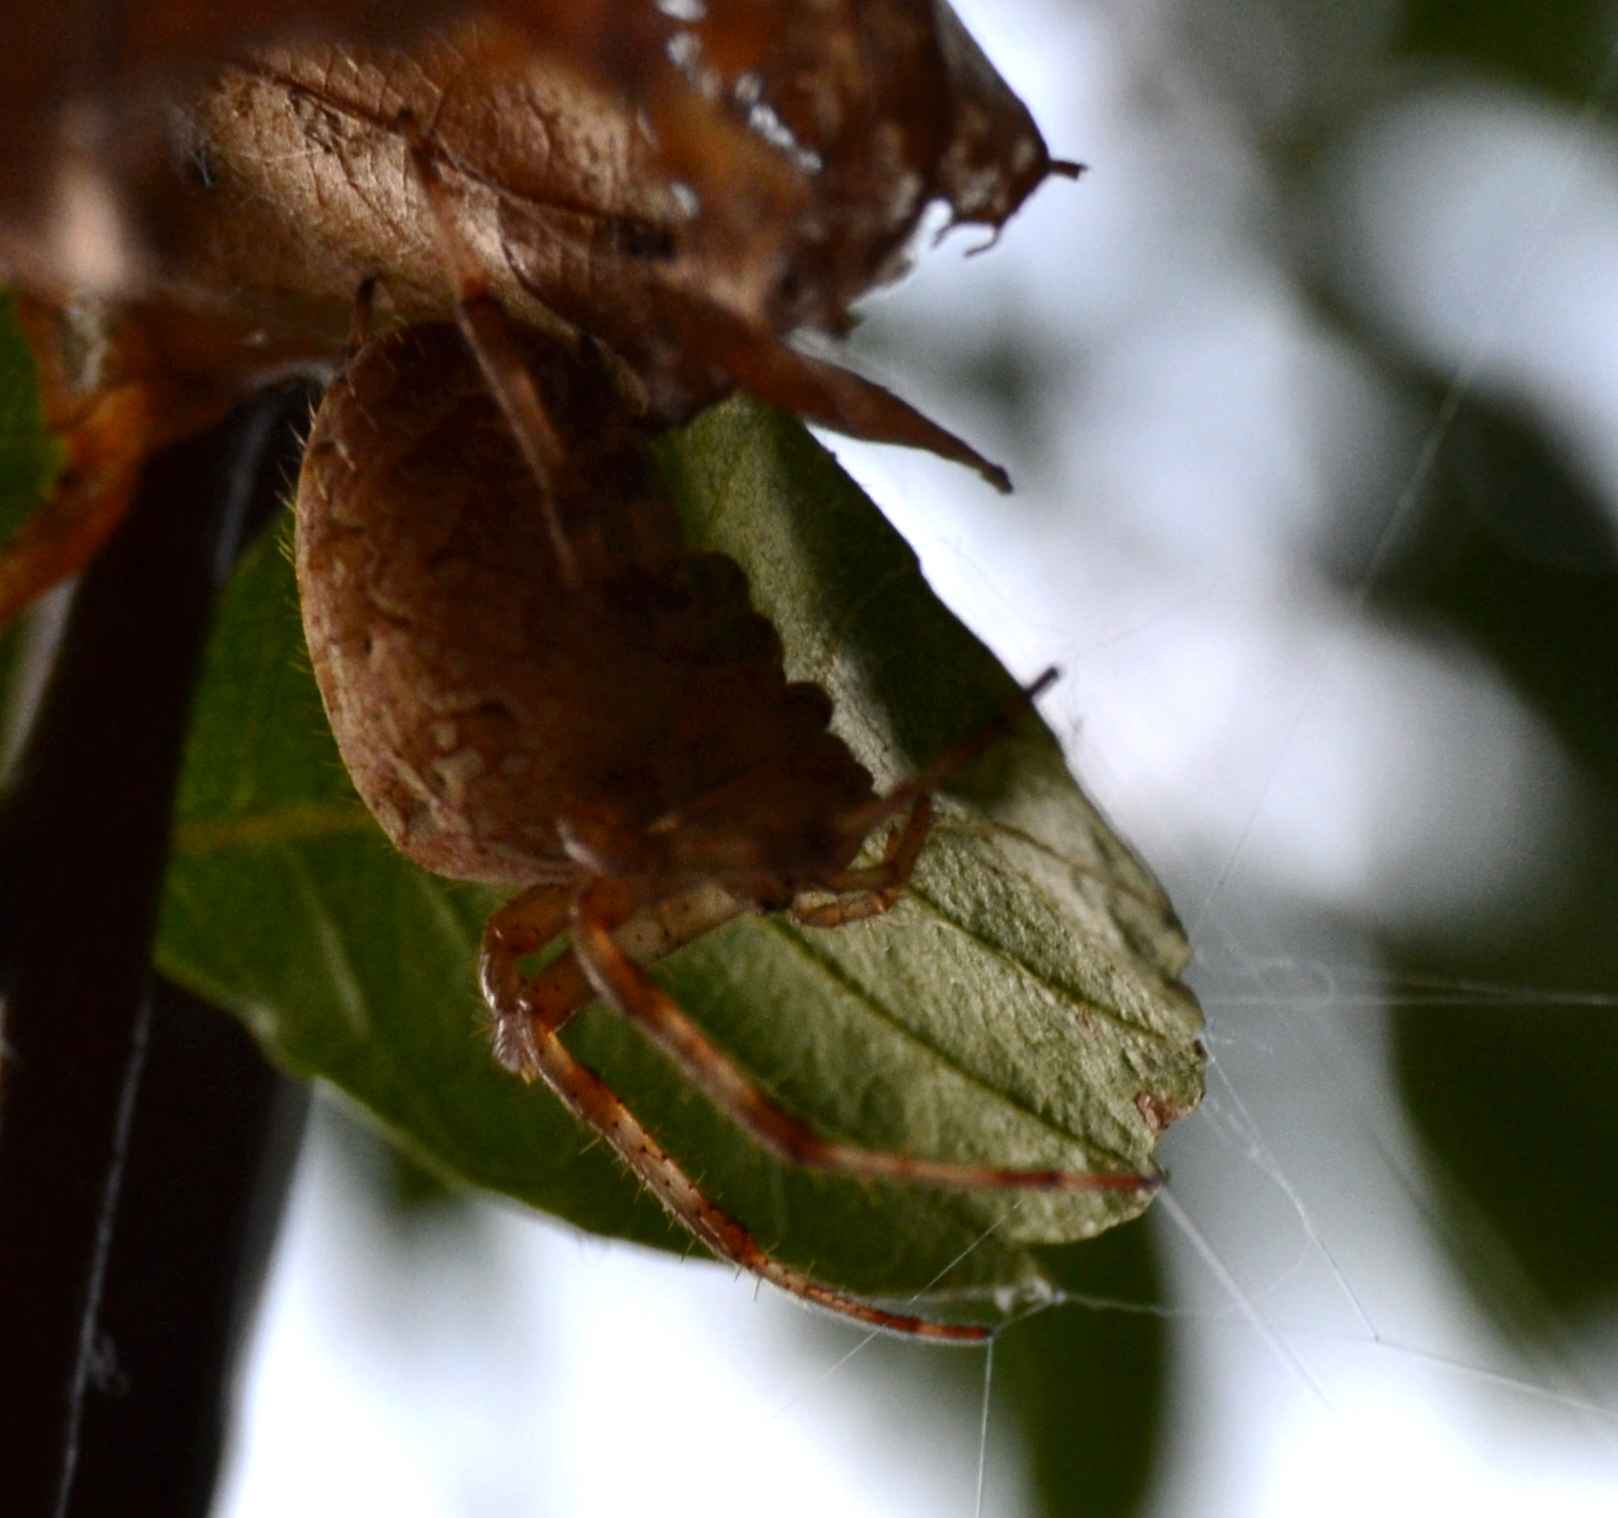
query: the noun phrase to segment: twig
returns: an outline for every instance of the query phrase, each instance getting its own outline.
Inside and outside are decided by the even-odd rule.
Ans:
[[[191,691],[213,602],[249,526],[282,487],[290,470],[291,420],[308,402],[283,390],[240,410],[213,432],[170,449],[148,465],[134,513],[80,584],[45,695],[0,807],[0,1305],[6,1412],[0,1428],[7,1511],[22,1518],[69,1513],[86,1387],[105,1363],[101,1300],[151,1021],[148,966]],[[160,1196],[130,1200],[144,1210],[165,1206]],[[167,1309],[178,1317],[187,1304],[172,1297]]]

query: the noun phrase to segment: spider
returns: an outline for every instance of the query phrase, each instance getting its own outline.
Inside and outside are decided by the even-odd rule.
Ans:
[[[542,1080],[710,1251],[812,1303],[879,1329],[937,1340],[980,1341],[987,1328],[908,1315],[853,1298],[774,1258],[743,1226],[709,1199],[560,1035],[575,1012],[599,997],[644,1032],[696,1086],[768,1150],[802,1166],[944,1187],[1059,1190],[1151,1188],[1155,1177],[966,1164],[863,1149],[825,1136],[775,1103],[652,979],[644,966],[745,912],[790,911],[801,924],[829,929],[886,912],[900,896],[929,834],[932,788],[992,742],[1011,712],[886,796],[829,726],[832,702],[816,685],[787,681],[776,631],[750,604],[745,576],[730,559],[689,551],[650,461],[634,384],[596,342],[543,337],[511,325],[485,293],[474,260],[442,213],[436,227],[455,281],[458,321],[359,340],[316,415],[298,488],[296,564],[310,657],[341,753],[360,795],[395,845],[419,865],[449,878],[517,888],[485,925],[479,965],[496,1060],[526,1080]],[[855,862],[867,837],[893,824],[876,863]],[[1050,671],[1024,692],[1032,700],[1055,678]],[[525,960],[566,943],[535,971]]]

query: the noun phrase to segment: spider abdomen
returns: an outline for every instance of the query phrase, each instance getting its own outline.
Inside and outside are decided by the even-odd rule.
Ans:
[[[535,481],[455,328],[419,326],[366,345],[327,394],[316,418],[298,487],[296,563],[311,660],[343,759],[361,797],[396,846],[423,867],[452,878],[523,886],[572,872],[557,831],[559,818],[583,815],[633,834],[675,814],[757,838],[763,872],[789,875],[807,848],[800,821],[857,805],[871,795],[870,778],[827,727],[831,703],[816,687],[786,682],[776,632],[751,606],[744,575],[730,559],[687,552],[632,415],[590,353],[549,353],[532,370],[547,412],[569,452],[553,490],[561,525],[578,559],[578,584],[566,587]],[[816,869],[844,863],[810,847]]]

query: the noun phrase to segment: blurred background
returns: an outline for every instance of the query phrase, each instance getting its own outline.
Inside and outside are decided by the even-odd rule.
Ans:
[[[1618,6],[1587,0],[1327,4],[1301,0],[965,0],[959,12],[1083,181],[1048,185],[985,258],[955,236],[870,310],[857,344],[868,368],[1011,467],[1018,494],[999,500],[966,473],[912,455],[832,443],[919,550],[935,586],[1023,677],[1054,661],[1066,676],[1045,707],[1086,784],[1165,880],[1192,934],[1212,1056],[1207,1103],[1166,1142],[1171,1188],[1144,1223],[1098,1243],[1067,1301],[1006,1331],[990,1356],[863,1340],[713,1266],[650,1256],[439,1190],[410,1173],[333,1104],[317,1112],[259,1321],[219,1514],[508,1514],[1189,1515],[1507,1513],[1611,1514],[1618,1491],[1618,481]]]

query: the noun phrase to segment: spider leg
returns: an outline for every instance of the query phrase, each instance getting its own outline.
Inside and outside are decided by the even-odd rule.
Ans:
[[[485,925],[479,957],[479,982],[493,1021],[492,1044],[496,1060],[507,1069],[531,1081],[539,1072],[535,1025],[558,1029],[576,1007],[588,999],[588,987],[579,1000],[569,1000],[567,985],[547,984],[544,994],[535,995],[533,983],[522,975],[519,961],[559,936],[567,926],[572,890],[568,883],[543,883],[525,891],[492,914]]]
[[[552,423],[524,359],[510,321],[491,293],[486,271],[456,224],[456,211],[426,136],[407,115],[398,124],[407,137],[411,170],[426,201],[440,252],[454,285],[456,319],[541,491],[549,534],[565,590],[576,590],[582,582],[576,555],[559,517],[553,488],[567,458],[567,446]]]
[[[924,792],[916,797],[904,826],[890,835],[882,862],[872,866],[846,869],[824,877],[820,884],[829,890],[849,894],[819,905],[805,906],[795,900],[791,911],[795,919],[806,926],[833,928],[886,913],[898,900],[910,877],[930,829],[933,813],[930,793]]]
[[[817,884],[831,891],[854,894],[810,907],[795,901],[792,909],[795,919],[806,926],[832,928],[886,913],[896,903],[909,880],[931,826],[933,814],[931,794],[938,785],[972,761],[1001,736],[1017,714],[1018,707],[1008,707],[913,778],[839,818],[836,826],[846,835],[864,835],[883,820],[908,806],[911,812],[903,828],[890,837],[883,861],[875,865],[848,869],[823,877]],[[1059,677],[1055,667],[1047,669],[1022,691],[1022,702],[1032,703]]]
[[[568,927],[574,885],[570,882],[538,884],[491,914],[483,934],[479,969],[481,989],[493,1020],[492,1045],[498,1063],[529,1081],[539,1073],[535,1040],[544,1034],[559,1032],[574,1014],[598,994],[573,951],[564,952],[531,978],[523,975],[518,961],[556,939]],[[655,901],[646,901],[644,888],[631,882],[602,882],[599,889],[601,919],[623,952],[642,962],[658,959],[745,911],[746,905],[715,885],[700,885]]]
[[[881,822],[903,810],[917,798],[934,791],[946,780],[962,770],[1003,736],[1026,706],[1032,705],[1059,677],[1059,670],[1050,666],[1021,691],[1020,697],[913,777],[873,800],[850,810],[838,819],[837,825],[846,835],[863,837]]]
[[[600,1076],[573,1057],[553,1030],[533,1025],[530,1037],[535,1070],[572,1114],[598,1132],[675,1219],[718,1256],[827,1311],[891,1333],[948,1342],[983,1342],[990,1332],[978,1325],[948,1323],[888,1311],[842,1294],[775,1260],[734,1218],[712,1203],[646,1130]]]
[[[565,953],[532,980],[524,982],[517,961],[556,937],[566,927],[573,889],[565,884],[542,884],[525,892],[492,915],[484,935],[480,968],[484,993],[495,1019],[495,1052],[501,1063],[530,1079],[542,1079],[572,1113],[600,1135],[679,1223],[716,1255],[825,1310],[886,1332],[947,1342],[982,1342],[990,1333],[978,1325],[947,1323],[886,1310],[844,1295],[775,1260],[735,1219],[711,1202],[652,1137],[598,1075],[573,1057],[559,1038],[559,1030],[576,1009],[595,994],[573,953]],[[721,907],[712,888],[636,913],[634,888],[602,883],[607,918],[627,918],[620,935],[649,958],[709,929]],[[742,909],[732,901],[728,916]]]
[[[781,1158],[810,1168],[966,1190],[1019,1189],[1054,1191],[1135,1190],[1155,1188],[1159,1179],[1130,1172],[1107,1173],[979,1165],[933,1160],[862,1148],[826,1138],[807,1123],[781,1109],[736,1062],[715,1045],[622,948],[612,935],[614,882],[598,880],[582,885],[573,905],[572,947],[596,992],[646,1033],[690,1080],[757,1141]]]

